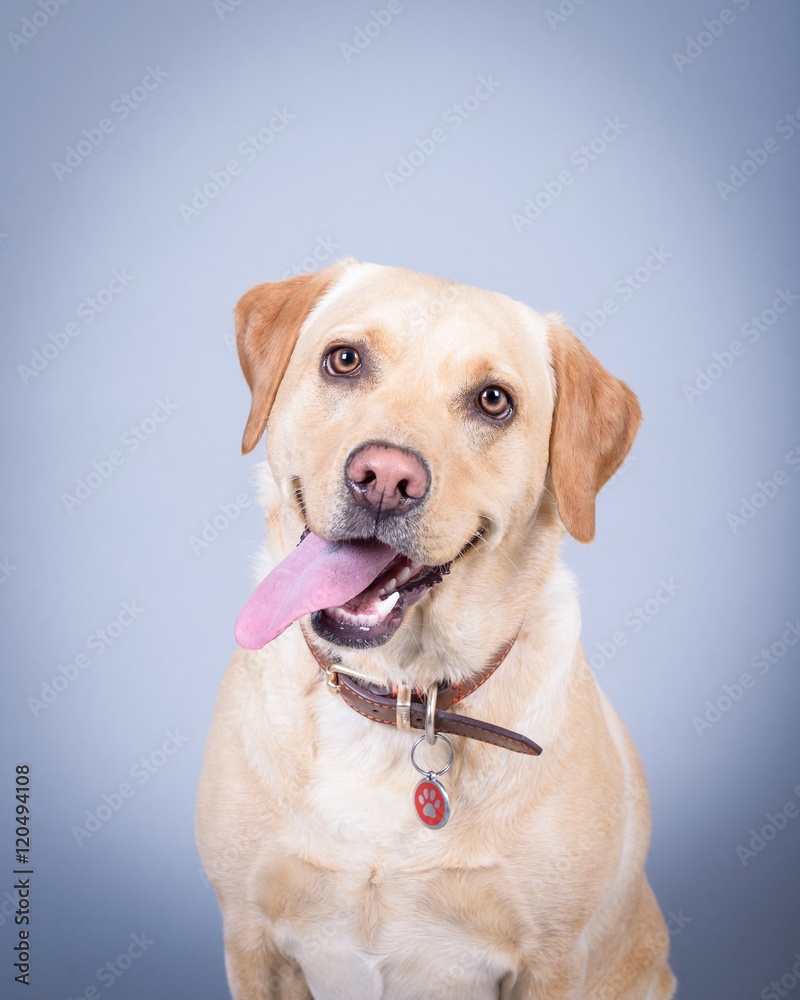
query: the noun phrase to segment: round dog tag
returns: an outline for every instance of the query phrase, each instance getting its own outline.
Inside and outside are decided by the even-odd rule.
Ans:
[[[416,812],[421,822],[430,829],[441,829],[447,822],[450,815],[450,804],[448,795],[444,787],[433,775],[429,775],[418,782],[414,791],[414,804]]]

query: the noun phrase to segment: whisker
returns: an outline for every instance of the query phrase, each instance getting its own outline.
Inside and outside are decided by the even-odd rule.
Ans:
[[[484,520],[492,524],[497,524],[497,521],[484,513],[457,508],[451,508],[458,513],[464,513],[475,517],[480,520]]]
[[[497,546],[497,550],[505,557],[516,571],[517,573],[521,573],[521,571],[514,561],[511,558],[504,550],[501,546]]]
[[[462,551],[466,551],[471,548],[477,547],[477,541],[482,541],[485,545],[489,546],[487,539],[480,532],[469,541]],[[457,512],[469,514],[485,520],[493,524],[499,523],[487,515],[479,513],[475,511],[470,511],[454,508]],[[496,548],[509,562],[519,574],[521,571],[517,565],[499,544]]]

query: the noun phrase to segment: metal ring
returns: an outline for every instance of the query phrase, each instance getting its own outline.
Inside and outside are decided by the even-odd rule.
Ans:
[[[450,768],[454,759],[454,751],[452,743],[447,737],[442,734],[436,734],[435,741],[442,740],[448,745],[450,753],[450,757],[446,766],[442,769],[438,771],[432,771],[423,769],[416,763],[415,754],[417,747],[422,741],[426,739],[424,736],[418,738],[414,743],[412,747],[411,756],[412,763],[416,770],[421,774],[433,777],[437,777],[447,772]]]
[[[435,744],[436,740],[435,725],[435,715],[438,692],[438,683],[435,682],[427,688],[427,700],[425,724],[425,737],[430,744]]]

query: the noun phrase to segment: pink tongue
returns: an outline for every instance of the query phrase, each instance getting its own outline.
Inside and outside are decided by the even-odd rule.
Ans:
[[[339,606],[350,600],[370,585],[398,554],[395,550],[377,541],[359,542],[330,542],[310,533],[258,586],[238,616],[235,627],[235,637],[239,645],[248,649],[260,649],[286,629],[290,624],[304,615],[324,608]]]

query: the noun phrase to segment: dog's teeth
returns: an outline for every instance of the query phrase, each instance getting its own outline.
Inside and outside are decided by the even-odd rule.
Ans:
[[[330,607],[325,609],[326,614],[343,623],[355,625],[370,626],[378,624],[394,606],[400,596],[395,592],[390,598],[376,603],[376,613],[368,614],[363,613],[355,614],[342,607]],[[382,608],[387,609],[382,614]]]
[[[326,613],[341,622],[352,622],[356,620],[357,616],[355,616],[341,607],[334,607],[325,609]]]
[[[377,614],[377,620],[381,620],[385,619],[394,607],[399,599],[399,592],[395,591],[389,595],[390,596],[383,600],[377,601],[375,607]]]
[[[395,582],[397,586],[401,586],[412,576],[411,570],[407,565],[401,569],[397,575]]]

